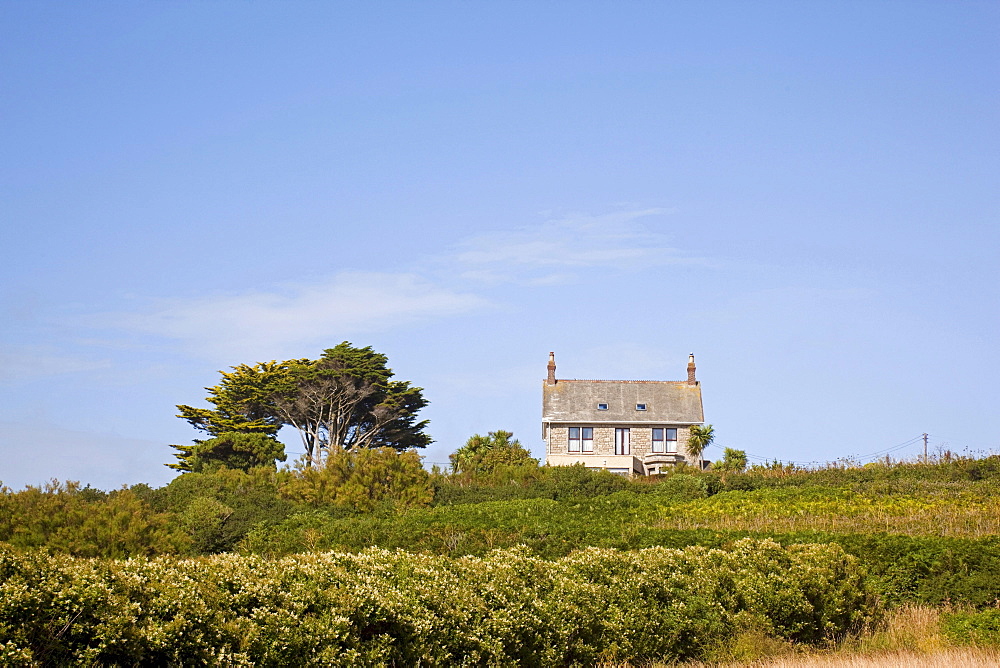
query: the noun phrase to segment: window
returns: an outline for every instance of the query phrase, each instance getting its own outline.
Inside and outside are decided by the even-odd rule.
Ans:
[[[568,452],[575,453],[593,453],[594,449],[593,444],[593,428],[589,427],[570,427],[568,430]]]
[[[647,405],[644,403],[637,403],[636,406],[636,410],[639,411],[644,411],[647,409]]]
[[[615,455],[630,455],[630,428],[615,428]]]
[[[608,410],[608,404],[606,403],[598,403],[597,405],[597,409],[600,410]]]
[[[652,453],[677,453],[677,428],[652,428]]]

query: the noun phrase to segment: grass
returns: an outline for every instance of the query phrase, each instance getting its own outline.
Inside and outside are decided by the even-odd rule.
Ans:
[[[821,487],[764,489],[742,492],[725,492],[706,498],[671,505],[663,509],[655,527],[665,529],[699,529],[786,533],[808,530],[832,533],[883,533],[976,538],[1000,534],[1000,502],[993,494],[997,486],[972,484],[963,486],[944,484],[931,486],[919,493],[902,493],[879,489],[856,491],[850,489]]]
[[[942,631],[942,620],[950,610],[925,606],[905,606],[896,610],[878,627],[856,636],[850,637],[825,650],[815,650],[779,641],[752,630],[743,633],[727,642],[710,662],[691,662],[680,664],[688,668],[895,668],[899,667],[964,668],[994,667],[1000,665],[1000,646],[959,646],[950,641]]]
[[[837,655],[782,658],[741,664],[735,664],[749,668],[994,668],[1000,664],[1000,652],[992,649],[976,648],[949,648],[930,653],[923,653],[908,651],[901,651],[862,655]]]

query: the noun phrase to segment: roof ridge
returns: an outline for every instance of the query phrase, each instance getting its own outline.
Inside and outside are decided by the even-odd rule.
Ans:
[[[562,382],[587,382],[610,383],[661,383],[686,384],[689,382],[685,380],[624,380],[602,379],[557,379],[557,383]]]

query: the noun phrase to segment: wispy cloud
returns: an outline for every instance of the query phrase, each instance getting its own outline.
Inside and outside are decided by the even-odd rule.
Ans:
[[[653,208],[598,215],[573,215],[549,220],[535,227],[524,227],[511,231],[490,232],[473,236],[458,244],[453,260],[464,269],[462,276],[468,279],[487,282],[556,283],[571,280],[576,270],[592,267],[631,267],[641,262],[643,267],[652,264],[704,264],[704,259],[688,257],[669,245],[666,235],[652,231],[640,221],[644,218],[671,213],[666,209]]]
[[[95,370],[110,367],[110,361],[79,356],[75,356],[57,351],[48,346],[36,345],[5,345],[0,348],[0,382],[20,381]]]
[[[182,341],[193,351],[215,357],[219,353],[255,356],[267,358],[290,352],[303,344],[352,336],[357,333],[374,331],[427,318],[460,314],[483,306],[486,302],[481,297],[432,283],[414,274],[343,272],[329,280],[316,284],[292,284],[270,290],[163,301],[144,313],[103,316],[104,324]]]
[[[129,313],[106,314],[90,318],[86,325],[179,342],[185,351],[213,359],[268,359],[299,354],[304,348],[429,319],[449,317],[479,309],[491,304],[480,292],[487,285],[545,286],[572,283],[586,268],[619,266],[625,269],[663,264],[697,264],[705,260],[689,257],[669,245],[665,234],[651,230],[644,219],[669,213],[666,209],[641,209],[601,215],[577,215],[554,218],[535,226],[475,235],[459,242],[450,253],[434,258],[414,259],[413,271],[406,273],[346,271],[313,283],[290,283],[253,291],[161,300]]]

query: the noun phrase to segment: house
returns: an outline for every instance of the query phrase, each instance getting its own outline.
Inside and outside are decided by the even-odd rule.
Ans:
[[[704,421],[700,382],[696,380],[694,354],[689,355],[686,381],[592,380],[557,379],[554,353],[549,353],[547,378],[544,382],[542,425],[546,451],[546,463],[550,465],[566,465],[582,463],[589,468],[600,468],[624,475],[649,475],[659,473],[679,462],[700,463],[689,457],[685,447],[692,425],[702,425]]]

